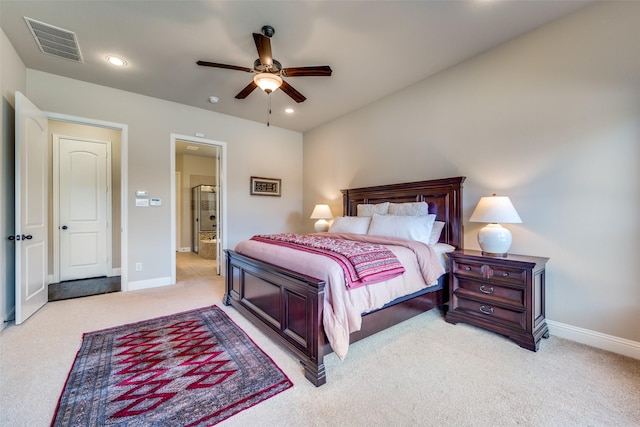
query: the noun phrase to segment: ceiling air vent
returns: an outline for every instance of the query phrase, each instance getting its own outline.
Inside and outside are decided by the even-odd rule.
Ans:
[[[31,32],[35,39],[38,46],[42,52],[48,54],[76,62],[83,63],[83,61],[75,33],[64,29],[40,22],[24,16],[24,18]]]

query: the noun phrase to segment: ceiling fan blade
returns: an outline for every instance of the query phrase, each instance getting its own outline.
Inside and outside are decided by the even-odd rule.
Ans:
[[[288,77],[307,76],[332,76],[332,69],[328,66],[310,66],[308,67],[298,67],[286,68],[282,70],[282,74]]]
[[[257,86],[252,80],[248,85],[239,92],[235,97],[237,99],[245,99],[253,90],[257,88]]]
[[[212,67],[219,68],[229,69],[248,72],[253,72],[253,70],[249,68],[231,65],[216,63],[204,61],[197,61],[196,64],[202,66]]]
[[[271,49],[270,38],[258,33],[253,33],[255,43],[258,53],[260,61],[262,65],[272,65],[273,63],[272,53]]]
[[[292,98],[295,102],[300,103],[305,101],[306,97],[304,96],[285,81],[283,80],[282,84],[280,87],[280,89]]]

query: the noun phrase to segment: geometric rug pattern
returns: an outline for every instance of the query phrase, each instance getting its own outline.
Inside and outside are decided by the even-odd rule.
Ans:
[[[204,426],[213,425],[239,412],[292,387],[292,383],[276,364],[217,305],[85,334],[63,390],[51,426]]]

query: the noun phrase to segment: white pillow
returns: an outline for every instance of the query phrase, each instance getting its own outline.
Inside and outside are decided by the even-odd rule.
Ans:
[[[435,220],[435,215],[423,216],[407,216],[385,215],[374,215],[369,226],[367,234],[402,238],[410,240],[419,241],[428,244],[433,224]]]
[[[426,202],[410,202],[406,203],[390,203],[388,211],[389,215],[424,216],[429,214],[428,205]]]
[[[439,221],[434,221],[428,244],[431,245],[437,244],[439,240],[442,232],[445,225],[445,222]]]
[[[375,214],[386,215],[388,212],[390,202],[383,202],[385,203],[373,204],[357,204],[357,216],[362,216],[371,217]]]
[[[345,233],[366,234],[372,217],[360,217],[348,216],[346,217],[336,217],[330,227],[329,230],[330,233]]]

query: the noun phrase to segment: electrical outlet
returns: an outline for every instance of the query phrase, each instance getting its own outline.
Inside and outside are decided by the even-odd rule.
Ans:
[[[136,271],[142,271],[142,264],[141,262],[137,262],[135,266]]]

